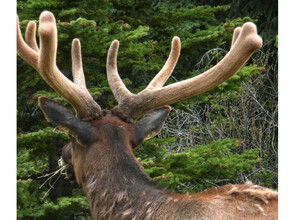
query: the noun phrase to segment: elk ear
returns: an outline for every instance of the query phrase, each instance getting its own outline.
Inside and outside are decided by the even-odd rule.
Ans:
[[[39,100],[39,105],[44,114],[47,121],[52,123],[58,126],[61,126],[61,129],[75,137],[78,142],[82,145],[87,145],[92,141],[90,137],[94,136],[89,134],[94,132],[92,130],[92,126],[88,123],[79,119],[72,114],[74,113],[71,112],[66,108],[55,101],[52,100],[44,97],[40,97]]]
[[[141,143],[145,140],[147,140],[151,138],[159,133],[162,127],[164,122],[168,116],[169,113],[171,109],[170,106],[166,106],[151,111],[146,114],[135,126],[134,139],[135,137],[134,143],[134,147],[138,146]]]

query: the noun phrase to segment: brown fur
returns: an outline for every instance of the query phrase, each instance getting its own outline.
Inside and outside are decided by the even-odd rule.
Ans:
[[[150,180],[139,165],[132,152],[132,144],[134,128],[133,124],[126,123],[109,113],[105,118],[91,122],[95,128],[98,141],[94,142],[91,146],[87,147],[78,146],[78,144],[73,138],[71,143],[72,151],[67,149],[63,152],[72,152],[71,159],[77,182],[82,185],[85,193],[88,199],[93,219],[207,219],[277,219],[277,204],[278,194],[277,192],[248,182],[241,185],[229,185],[208,189],[201,192],[189,195],[184,195],[172,193],[162,189]],[[70,158],[67,154],[64,158]]]

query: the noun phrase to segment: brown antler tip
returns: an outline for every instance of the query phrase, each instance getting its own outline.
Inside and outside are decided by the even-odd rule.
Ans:
[[[119,46],[119,41],[117,40],[113,40],[110,46],[108,53],[108,61],[107,59],[108,63],[114,64],[112,63],[115,59],[117,58],[115,58],[117,54],[116,54],[118,50]]]
[[[233,33],[236,37],[237,38],[241,32],[242,28],[241,27],[237,27],[237,29],[236,27]]]
[[[119,47],[119,41],[115,39],[116,40],[113,40],[111,44],[111,48],[116,49]]]
[[[255,24],[251,22],[247,22],[243,25],[242,30],[247,33],[257,34],[257,28]]]
[[[74,48],[79,48],[81,46],[80,42],[78,38],[74,38],[72,42],[73,49]]]
[[[36,22],[34,21],[29,21],[27,25],[27,28],[32,28],[36,26]]]
[[[180,46],[181,42],[179,37],[178,36],[174,36],[176,37],[173,37],[172,41],[172,45],[175,46]]]
[[[79,40],[80,39],[75,38],[74,40],[73,38],[72,45],[72,64],[75,64],[72,66],[74,66],[78,67],[78,71],[81,67],[82,69],[81,56],[81,44]],[[76,70],[73,70],[73,76],[75,71]],[[77,66],[75,65],[76,63],[77,65]]]
[[[236,29],[235,27],[235,31],[234,29],[232,40],[231,47],[234,46],[235,42],[236,42],[241,32],[242,28],[241,27],[237,27]]]
[[[166,112],[169,113],[171,110],[171,106],[165,105],[167,106],[163,106],[166,108]]]
[[[261,48],[262,46],[262,39],[257,33],[257,29],[255,24],[251,22],[246,22],[243,26],[239,37],[246,38],[249,42],[248,46],[249,45],[251,49],[255,50]]]
[[[45,11],[41,13],[40,18],[40,22],[42,22],[55,23],[55,19],[54,15],[50,12],[49,11]]]
[[[26,34],[26,38],[28,37],[33,38],[31,37],[35,37],[36,22],[34,21],[29,21],[29,23],[27,25]]]
[[[73,43],[76,43],[74,42],[79,43],[79,39],[78,38],[74,38],[73,41]]]
[[[49,11],[45,11],[40,15],[39,22],[39,31],[40,35],[45,36],[49,36],[54,35],[54,34],[56,30],[56,23],[54,15],[50,12]]]
[[[174,36],[172,40],[174,42],[175,41],[179,41],[180,43],[180,38],[178,36]]]

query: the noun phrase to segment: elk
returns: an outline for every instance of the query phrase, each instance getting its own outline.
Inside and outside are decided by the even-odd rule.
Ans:
[[[137,94],[132,94],[126,87],[119,76],[117,68],[117,56],[119,44],[118,40],[113,41],[108,51],[106,69],[108,82],[118,104],[112,110],[102,110],[89,93],[86,87],[82,64],[81,51],[81,46],[78,39],[74,39],[72,43],[72,64],[73,82],[64,76],[56,66],[57,32],[55,17],[51,12],[45,11],[40,15],[39,24],[40,49],[36,42],[36,22],[30,21],[27,25],[24,42],[17,19],[17,52],[19,56],[35,69],[50,86],[70,103],[76,111],[75,115],[58,103],[45,97],[40,97],[38,101],[40,107],[48,121],[59,126],[71,136],[71,142],[63,147],[62,154],[65,162],[70,165],[78,184],[82,186],[89,203],[92,219],[210,219],[214,220],[225,219],[277,219],[278,211],[278,195],[276,191],[246,182],[245,184],[229,185],[211,188],[198,193],[187,195],[177,194],[160,188],[145,174],[133,154],[133,149],[138,146],[141,142],[154,136],[159,132],[170,111],[169,105],[183,99],[195,96],[215,87],[229,78],[241,68],[255,51],[262,46],[262,39],[257,34],[256,26],[252,23],[248,22],[234,30],[230,51],[226,55],[216,66],[198,76],[169,85],[163,86],[172,72],[177,62],[180,52],[180,38],[174,37],[172,41],[170,55],[164,66],[144,90]],[[141,117],[143,118],[136,122]]]

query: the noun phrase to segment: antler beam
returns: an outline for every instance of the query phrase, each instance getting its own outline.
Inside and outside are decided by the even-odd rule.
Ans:
[[[35,36],[36,28],[36,23],[31,21],[28,24],[25,35],[26,43],[23,39],[20,30],[18,18],[17,19],[17,53],[22,58],[39,72],[42,77],[53,89],[63,97],[68,100],[75,109],[79,118],[90,118],[99,117],[101,114],[101,108],[93,99],[86,87],[82,66],[80,42],[76,39],[73,40],[72,45],[72,64],[74,83],[62,74],[56,65],[57,41],[57,32],[56,23],[53,13],[45,11],[40,15],[39,24],[40,49],[38,49]]]
[[[226,55],[217,65],[205,72],[193,78],[162,87],[173,70],[178,58],[180,49],[180,41],[178,37],[174,37],[172,43],[172,47],[170,55],[164,67],[151,82],[146,89],[137,94],[132,94],[124,85],[118,74],[116,62],[117,57],[118,43],[117,39],[113,42],[108,52],[107,71],[109,83],[119,104],[113,109],[113,112],[125,120],[132,122],[139,118],[144,113],[151,109],[174,103],[181,100],[198,95],[217,86],[228,79],[238,71],[247,61],[253,53],[262,46],[262,39],[257,33],[256,26],[250,22],[246,22],[242,28],[235,28],[230,51]]]

